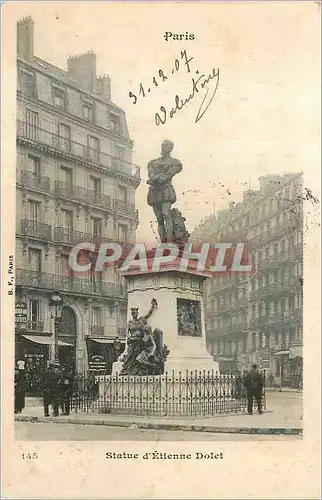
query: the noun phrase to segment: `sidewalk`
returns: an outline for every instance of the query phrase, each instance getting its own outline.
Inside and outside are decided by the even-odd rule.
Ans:
[[[100,425],[149,429],[193,431],[198,431],[214,433],[257,434],[302,435],[302,427],[301,412],[291,408],[290,411],[267,411],[261,415],[254,413],[254,415],[243,414],[229,415],[223,415],[208,417],[163,417],[132,415],[115,415],[111,414],[107,415],[81,411],[77,412],[73,411],[69,416],[47,417],[43,417],[43,408],[34,402],[28,400],[32,398],[27,398],[26,402],[26,406],[22,414],[15,415],[15,421],[26,422],[62,423],[84,425]]]

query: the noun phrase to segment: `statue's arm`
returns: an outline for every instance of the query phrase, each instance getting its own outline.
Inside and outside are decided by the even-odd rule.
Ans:
[[[148,165],[148,176],[149,182],[147,183],[151,183],[158,182],[160,177],[160,174],[156,172],[154,167],[150,162]]]
[[[183,167],[180,161],[178,159],[175,163],[168,168],[167,172],[163,173],[159,176],[159,181],[163,183],[165,183],[169,181],[178,173],[182,171]]]
[[[146,315],[145,314],[144,319],[148,319],[152,314],[154,310],[155,310],[157,306],[157,302],[156,299],[153,298],[151,301],[151,305],[150,309]]]

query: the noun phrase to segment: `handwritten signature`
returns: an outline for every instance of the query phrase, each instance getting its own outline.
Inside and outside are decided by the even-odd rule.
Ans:
[[[214,99],[219,83],[220,70],[218,69],[213,68],[212,72],[208,76],[204,74],[200,75],[198,71],[196,71],[196,76],[192,78],[192,90],[188,97],[182,98],[177,94],[175,95],[174,100],[175,106],[168,110],[164,105],[160,106],[160,112],[155,113],[155,124],[158,126],[166,123],[169,118],[172,119],[178,111],[182,110],[189,102],[193,101],[195,97],[202,89],[206,88],[206,92],[203,96],[201,104],[196,115],[195,122],[196,123],[202,118]],[[214,89],[207,88],[208,84],[213,81],[214,85]]]

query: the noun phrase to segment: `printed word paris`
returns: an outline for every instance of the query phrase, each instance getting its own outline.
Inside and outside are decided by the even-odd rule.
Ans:
[[[171,40],[178,41],[187,40],[185,41],[191,40],[195,40],[196,36],[192,33],[187,32],[183,33],[174,33],[167,31],[166,31],[164,35],[165,40],[168,41],[171,39]]]

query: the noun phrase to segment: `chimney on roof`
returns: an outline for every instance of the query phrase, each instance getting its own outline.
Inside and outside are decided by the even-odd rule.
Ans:
[[[26,17],[17,22],[17,56],[29,62],[31,62],[33,58],[34,54],[34,23],[31,17]]]
[[[97,78],[97,90],[100,95],[110,101],[111,101],[111,80],[109,76],[108,75],[104,75]]]
[[[91,51],[76,56],[72,56],[68,58],[67,65],[67,70],[70,77],[79,83],[82,88],[90,92],[96,91],[96,54]]]

